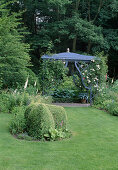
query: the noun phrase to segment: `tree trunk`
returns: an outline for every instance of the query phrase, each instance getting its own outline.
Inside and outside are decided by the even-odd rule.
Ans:
[[[88,42],[87,50],[87,54],[89,54],[91,49],[91,45],[92,45],[91,41]]]
[[[99,2],[99,6],[96,14],[92,22],[94,23],[96,21],[97,17],[100,12],[101,9],[103,5],[103,0],[100,0]]]
[[[79,7],[80,1],[81,0],[77,0],[76,3],[75,11],[77,12]]]
[[[88,20],[90,21],[91,20],[90,7],[90,0],[88,0]]]
[[[76,47],[77,39],[77,35],[73,40],[73,50],[71,51],[76,52]]]
[[[76,48],[77,38],[77,34],[76,36],[73,40],[73,50],[71,51],[76,52]],[[80,0],[76,0],[75,11],[77,14],[79,6],[80,2]]]

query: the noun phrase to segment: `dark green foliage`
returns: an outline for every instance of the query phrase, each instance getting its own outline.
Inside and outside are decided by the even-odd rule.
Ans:
[[[57,102],[79,102],[79,97],[78,99],[79,91],[78,90],[74,90],[64,89],[56,89],[58,90],[54,90],[52,96],[54,101]]]
[[[63,102],[74,102],[76,101],[77,103],[78,97],[78,96],[80,88],[75,86],[74,82],[73,81],[73,77],[71,76],[65,76],[62,82],[58,87],[59,88],[57,88],[53,91],[51,95],[52,95],[54,101]],[[81,80],[80,81],[81,83]]]
[[[0,55],[0,80],[2,80],[2,88],[16,88],[24,85],[28,75],[29,75],[29,83],[34,84],[35,79],[36,81],[36,77],[35,74],[27,67],[31,66],[30,62],[29,51],[29,45],[23,42],[23,30],[18,29],[18,27],[21,27],[20,20],[19,18],[20,14],[15,13],[11,13],[6,4],[5,4],[3,0],[1,3],[0,10]]]
[[[30,106],[26,109],[25,116],[26,120],[26,124],[28,135],[29,135],[38,139],[40,139],[44,137],[44,134],[47,134],[50,128],[54,128],[55,125],[54,124],[53,116],[52,115],[48,108],[45,104],[35,104]]]
[[[19,107],[15,107],[12,112],[13,115],[9,126],[9,129],[12,134],[16,134],[23,133],[25,130],[26,126],[26,122],[24,117],[25,109],[27,109],[23,106],[17,106]]]
[[[26,40],[30,43],[33,50],[31,51],[32,61],[35,65],[34,71],[36,72],[39,65],[38,59],[43,53],[50,52],[61,52],[65,51],[67,47],[70,47],[71,51],[75,52],[79,52],[81,53],[86,51],[89,54],[94,54],[98,51],[105,51],[105,54],[109,54],[109,63],[108,61],[109,68],[109,72],[110,76],[117,78],[118,70],[117,64],[118,62],[117,56],[118,48],[118,21],[117,23],[118,17],[118,1],[116,0],[110,1],[112,0],[103,1],[105,0],[87,0],[89,1],[79,0],[48,0],[42,1],[34,0],[36,1],[28,0],[24,1],[20,0],[11,5],[11,10],[18,12],[22,10],[26,9],[22,16],[24,25],[26,25],[31,34],[26,37]]]
[[[54,91],[52,96],[56,98],[73,98],[75,96],[74,91],[75,90],[62,89],[58,89]]]
[[[62,131],[65,131],[67,128],[67,116],[64,108],[60,106],[49,105],[45,105],[49,107],[48,108],[52,114],[54,119],[55,125],[55,129],[60,130],[58,129],[62,129]]]

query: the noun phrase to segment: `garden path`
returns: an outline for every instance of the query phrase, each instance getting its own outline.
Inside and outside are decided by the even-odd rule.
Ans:
[[[66,107],[89,107],[91,105],[89,104],[74,103],[52,103],[55,105]]]

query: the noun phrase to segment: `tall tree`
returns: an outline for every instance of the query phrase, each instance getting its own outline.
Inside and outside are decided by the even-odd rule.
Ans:
[[[32,61],[36,66],[41,54],[47,51],[56,52],[60,52],[66,50],[67,47],[70,47],[71,50],[75,52],[79,51],[80,52],[85,52],[89,54],[95,54],[96,51],[105,51],[109,56],[109,60],[112,64],[112,68],[110,72],[110,76],[113,76],[112,72],[117,69],[117,58],[118,46],[117,42],[118,36],[118,26],[117,22],[118,18],[118,1],[116,0],[73,0],[18,0],[12,7],[12,11],[14,5],[14,10],[19,11],[17,10],[21,9],[25,10],[23,17],[23,21],[25,25],[31,33],[27,38],[27,41],[30,43],[33,50],[31,51]],[[116,72],[115,77],[118,71],[114,71]],[[109,70],[111,68],[109,64]]]
[[[3,83],[3,88],[12,87],[12,88],[16,88],[20,85],[24,85],[25,82],[28,75],[33,75],[34,77],[34,75],[30,69],[28,68],[31,64],[30,63],[30,58],[28,53],[29,51],[29,45],[24,43],[23,40],[23,32],[20,32],[22,31],[17,29],[17,28],[20,23],[19,19],[19,14],[13,13],[12,13],[7,9],[7,5],[10,3],[4,3],[4,1],[1,1],[0,4],[0,74],[1,72],[0,77],[2,79]]]

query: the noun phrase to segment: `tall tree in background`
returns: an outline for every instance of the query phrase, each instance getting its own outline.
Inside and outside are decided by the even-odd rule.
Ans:
[[[74,0],[20,0],[12,5],[12,10],[17,11],[21,10],[25,10],[23,17],[23,22],[25,26],[27,26],[28,30],[31,34],[25,39],[30,43],[32,49],[31,53],[32,61],[35,66],[35,72],[39,69],[36,66],[41,55],[46,52],[60,52],[65,51],[68,46],[72,51],[81,53],[85,52],[89,54],[95,54],[98,50],[98,52],[103,51],[109,55],[109,61],[108,59],[109,67],[109,73],[111,77],[116,76],[117,78],[118,68],[117,64],[118,60],[117,54],[118,52],[118,2],[117,0]]]
[[[23,40],[23,35],[21,31],[17,29],[20,24],[19,19],[19,14],[13,13],[12,13],[7,9],[7,5],[9,5],[9,3],[4,3],[4,1],[1,1],[0,4],[0,79],[2,79],[3,87],[4,88],[10,87],[15,88],[17,88],[19,84],[20,85],[24,85],[25,82],[28,75],[31,77],[30,75],[33,75],[35,79],[34,73],[28,68],[31,64],[30,63],[30,58],[28,53],[29,51],[29,45],[24,43]]]

